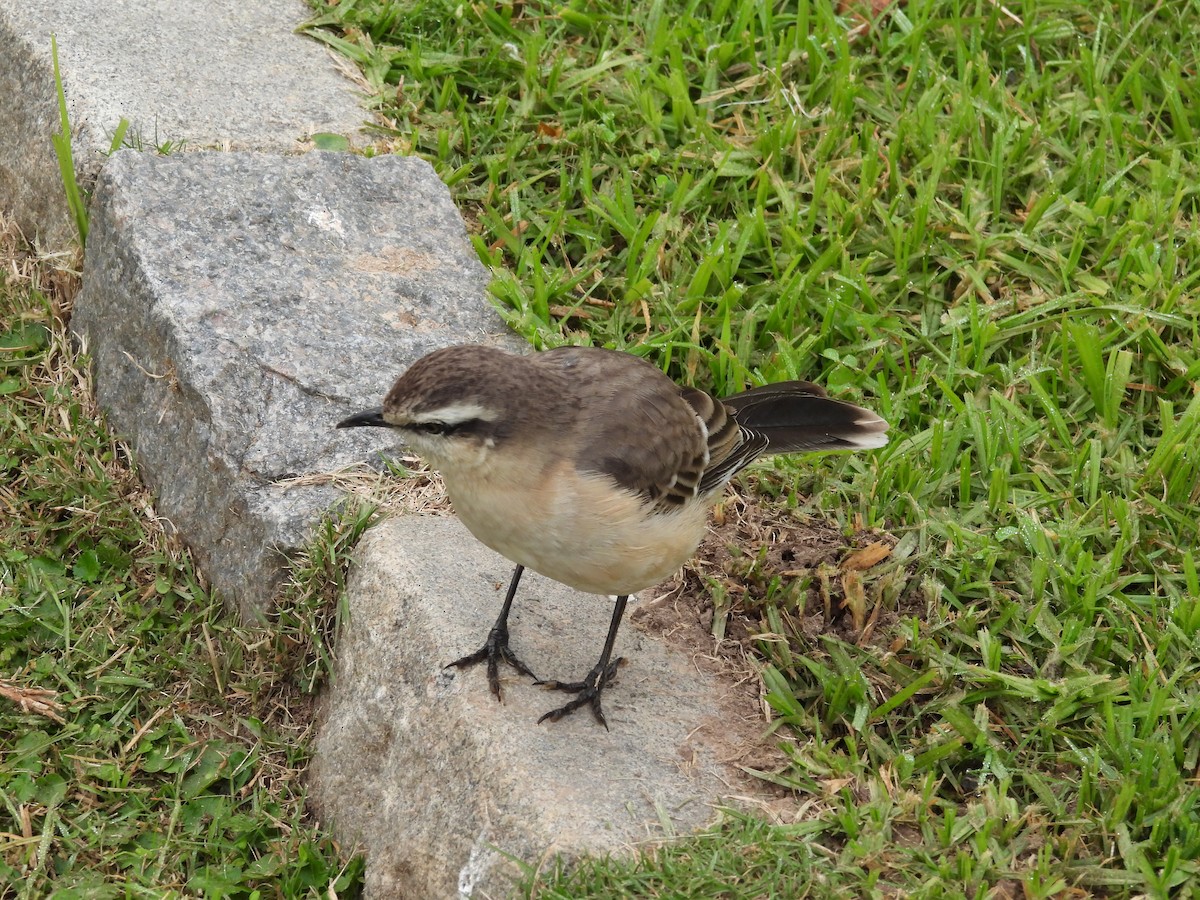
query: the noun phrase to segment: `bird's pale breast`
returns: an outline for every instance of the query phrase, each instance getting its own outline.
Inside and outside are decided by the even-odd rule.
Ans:
[[[705,530],[706,506],[698,503],[670,512],[652,512],[642,497],[617,487],[608,476],[579,473],[562,460],[554,471],[543,473],[489,470],[486,474],[442,471],[457,516],[480,541],[517,563],[581,591],[611,595],[630,594],[657,584],[679,569],[694,552]]]

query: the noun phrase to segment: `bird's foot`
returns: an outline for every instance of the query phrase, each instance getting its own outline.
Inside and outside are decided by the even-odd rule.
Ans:
[[[491,629],[484,645],[473,653],[447,664],[446,668],[467,668],[486,660],[489,687],[498,700],[503,700],[499,679],[499,664],[502,660],[519,672],[533,679],[535,683],[541,683],[535,674],[510,650],[508,628],[497,626]]]
[[[603,670],[599,664],[591,670],[582,681],[572,682],[548,681],[535,682],[549,690],[559,690],[579,694],[562,707],[547,712],[538,719],[538,724],[547,721],[558,721],[583,706],[588,705],[597,721],[607,728],[607,724],[601,708],[601,695],[604,689],[615,677],[618,667],[624,663],[624,657],[611,661]]]

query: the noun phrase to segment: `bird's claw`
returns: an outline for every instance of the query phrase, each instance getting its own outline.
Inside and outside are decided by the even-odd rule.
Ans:
[[[607,724],[601,706],[601,695],[604,689],[615,677],[618,667],[624,663],[624,658],[620,657],[607,665],[602,671],[599,665],[593,668],[583,680],[575,682],[545,681],[537,680],[535,683],[549,690],[559,690],[574,693],[578,695],[562,707],[547,712],[538,719],[538,724],[548,721],[557,721],[586,705],[590,706],[595,719],[607,729]]]
[[[501,659],[520,673],[533,679],[535,683],[542,683],[526,664],[510,650],[508,629],[503,627],[492,627],[486,641],[478,650],[448,664],[444,667],[467,668],[486,660],[487,664],[487,676],[490,689],[497,699],[503,701],[499,678],[499,664]]]

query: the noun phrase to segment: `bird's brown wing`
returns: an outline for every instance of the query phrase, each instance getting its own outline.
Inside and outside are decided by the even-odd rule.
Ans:
[[[650,363],[625,353],[594,348],[560,348],[530,357],[558,377],[553,379],[574,397],[564,399],[577,410],[574,439],[579,470],[607,475],[619,485],[642,496],[661,511],[676,509],[692,498],[716,492],[739,470],[763,454],[879,447],[886,443],[887,423],[871,411],[829,397],[820,385],[799,381],[769,384],[720,400],[703,391],[678,386]]]
[[[577,467],[582,471],[604,474],[663,510],[676,508],[695,495],[710,457],[695,407],[685,396],[690,389],[682,389],[651,364],[629,354],[595,348],[560,348],[533,356],[541,364],[571,375],[565,383],[576,386],[578,442]]]

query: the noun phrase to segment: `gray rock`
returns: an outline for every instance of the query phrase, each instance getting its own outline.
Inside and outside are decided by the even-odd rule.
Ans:
[[[214,3],[209,0],[152,0],[131,4],[78,0],[0,0],[0,206],[13,212],[28,238],[38,234],[44,250],[68,249],[75,237],[50,136],[61,129],[51,61],[50,33],[57,34],[59,61],[74,135],[76,175],[85,189],[90,187],[102,165],[122,117],[131,123],[126,139],[150,148],[166,144],[194,149],[212,147],[299,152],[302,141],[315,132],[335,132],[357,141],[365,116],[351,82],[339,75],[322,45],[293,31],[312,12],[299,0],[262,0],[252,3]]]
[[[93,358],[97,396],[115,430],[133,444],[142,475],[158,497],[158,511],[178,528],[215,587],[250,617],[266,609],[279,577],[282,557],[303,543],[313,522],[338,496],[331,488],[277,485],[289,475],[329,471],[362,459],[388,438],[376,430],[335,431],[338,419],[378,401],[409,362],[442,345],[498,339],[505,329],[485,298],[487,279],[447,192],[429,165],[419,159],[316,153],[294,158],[248,153],[198,153],[167,157],[122,150],[103,169],[92,206],[93,230],[71,326]]]
[[[627,620],[616,647],[628,659],[604,697],[607,731],[584,709],[558,723],[536,724],[540,714],[565,702],[569,695],[545,691],[509,669],[502,670],[503,705],[490,694],[483,665],[462,672],[442,666],[481,645],[500,607],[511,563],[473,541],[456,519],[410,515],[386,521],[372,528],[359,544],[348,592],[349,620],[340,637],[337,680],[324,699],[310,791],[323,820],[332,820],[343,840],[357,841],[367,854],[366,895],[377,898],[508,897],[519,870],[506,854],[536,866],[555,854],[627,852],[641,842],[689,832],[714,821],[715,805],[756,790],[723,762],[733,747],[753,746],[762,726],[752,699],[728,681],[700,673],[691,655],[648,636]],[[613,603],[603,597],[579,593],[527,571],[510,620],[513,650],[541,677],[578,680],[596,663],[606,634]]]

